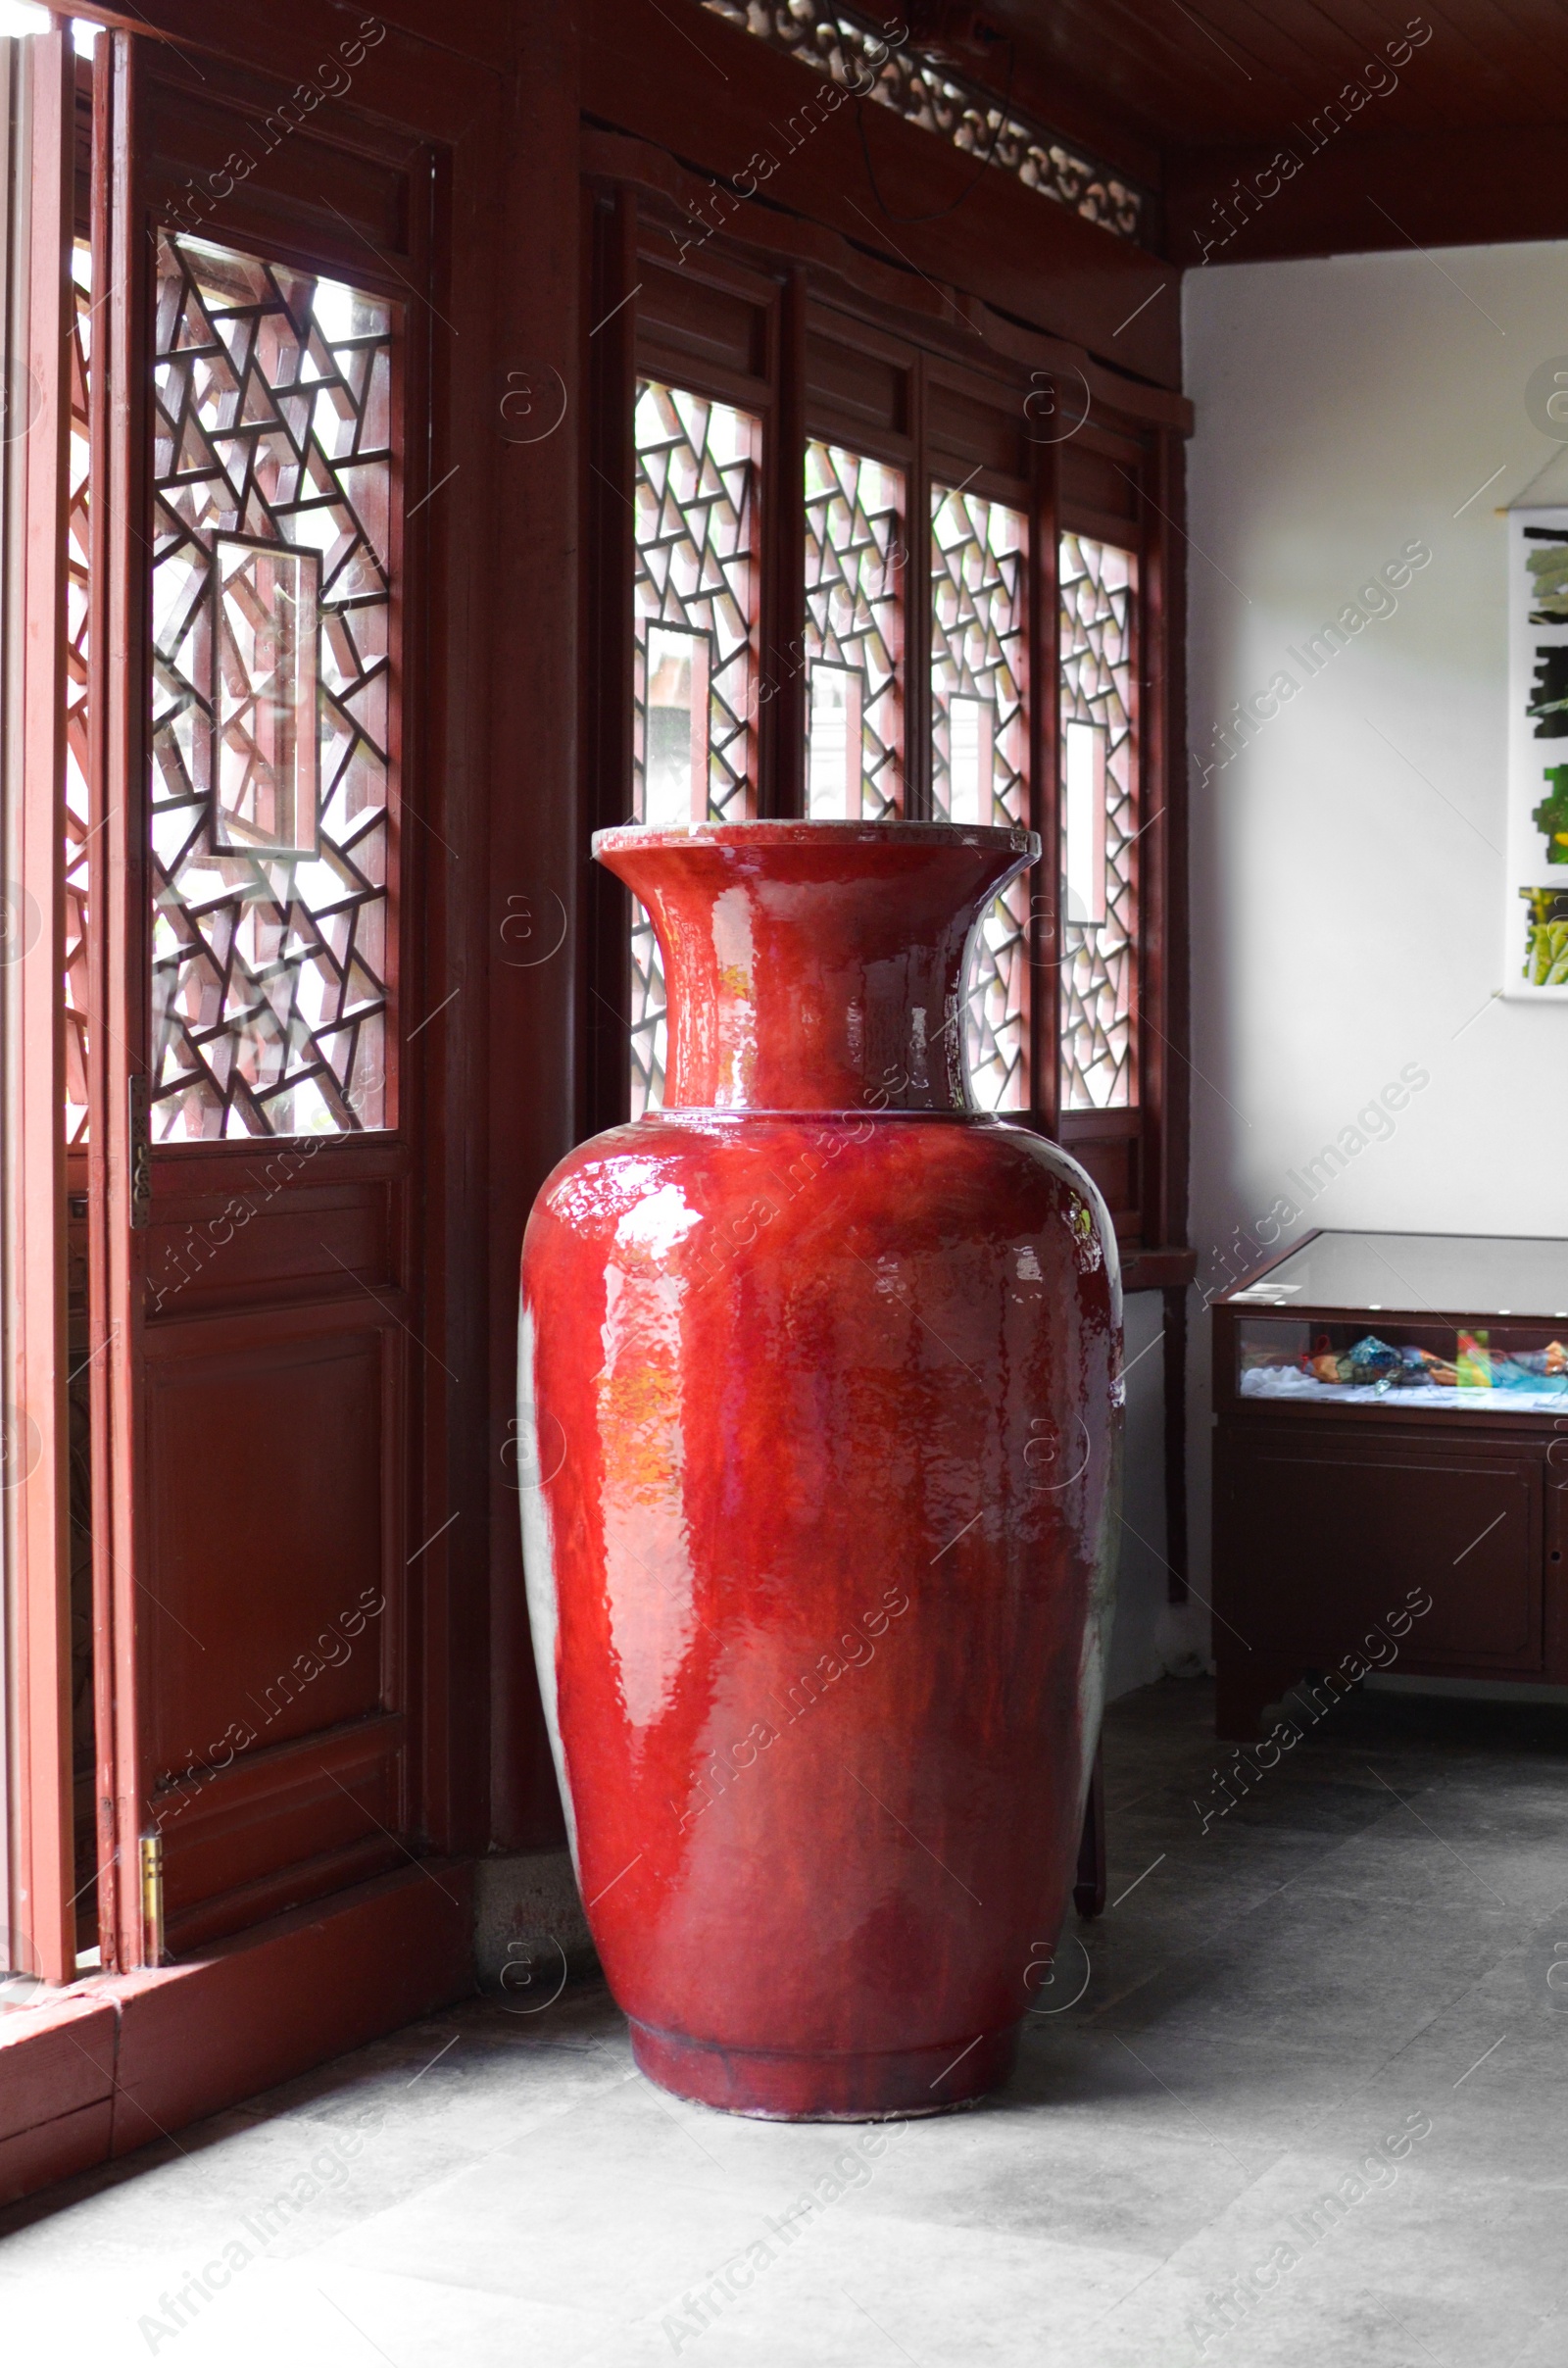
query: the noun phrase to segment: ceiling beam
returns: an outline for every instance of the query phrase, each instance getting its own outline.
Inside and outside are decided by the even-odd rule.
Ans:
[[[1555,128],[1529,125],[1487,131],[1329,135],[1315,148],[1298,132],[1288,148],[1211,149],[1168,155],[1165,179],[1166,253],[1181,268],[1284,258],[1568,237],[1568,177],[1563,171],[1563,133]]]

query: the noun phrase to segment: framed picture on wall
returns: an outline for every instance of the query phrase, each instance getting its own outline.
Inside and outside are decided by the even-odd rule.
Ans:
[[[1514,509],[1508,516],[1509,624],[1509,685],[1507,942],[1504,994],[1518,1000],[1568,1000],[1568,508]]]

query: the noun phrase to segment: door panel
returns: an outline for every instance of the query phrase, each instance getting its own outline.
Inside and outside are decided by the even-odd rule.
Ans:
[[[186,1319],[148,1327],[145,1370],[147,1512],[155,1553],[143,1739],[155,1771],[150,1808],[164,1847],[166,1935],[172,1948],[199,1908],[203,1938],[249,1920],[258,1884],[275,1905],[335,1887],[344,1850],[376,1859],[404,1824],[406,1720],[391,1713],[401,1700],[402,1577],[408,1556],[400,1487],[407,1423],[406,1342],[397,1322],[339,1305],[286,1314]]]
[[[196,225],[177,220],[170,179],[256,141],[270,96],[224,70],[196,105],[183,66],[123,37],[126,124],[115,193],[126,271],[119,463],[134,508],[122,583],[129,648],[141,652],[111,770],[135,819],[113,889],[125,963],[110,971],[108,1019],[148,1114],[122,1134],[110,1084],[102,1222],[123,1268],[109,1353],[126,1411],[111,1455],[122,1514],[104,1549],[116,1634],[119,1863],[161,1865],[161,1917],[142,1918],[134,1884],[122,1881],[114,1944],[121,1965],[188,1950],[399,1862],[416,1826],[408,1643],[419,1625],[406,1599],[432,1570],[410,1537],[420,1406],[443,1370],[424,1348],[416,1204],[418,1099],[402,1053],[421,848],[403,832],[419,656],[408,639],[404,515],[421,507],[430,443],[425,407],[427,153],[358,127],[359,153],[298,128],[260,148],[279,170]],[[405,404],[421,419],[413,469],[405,461]]]
[[[370,153],[363,124],[354,149],[321,137],[319,123],[298,102],[295,85],[264,93],[251,77],[209,56],[198,66],[184,50],[160,54],[150,84],[144,122],[146,186],[172,224],[221,240],[241,224],[246,232],[309,252],[348,233],[400,260],[410,248],[411,177],[401,165],[409,144],[388,133],[381,145],[399,160]]]
[[[400,1756],[405,1721],[390,1716],[244,1754],[199,1789],[191,1784],[155,1795],[155,1812],[164,1818],[166,1941],[175,1954],[407,1861],[407,1853],[394,1836],[400,1820]]]
[[[199,1748],[197,1726],[224,1708],[274,1742],[382,1707],[381,1654],[318,1647],[323,1604],[331,1637],[367,1601],[379,1616],[389,1574],[382,1505],[389,1397],[395,1432],[399,1354],[382,1332],[367,1328],[306,1341],[267,1341],[265,1320],[247,1342],[231,1323],[192,1326],[184,1337],[152,1336],[147,1368],[150,1514],[159,1543],[157,1600],[172,1628],[161,1639],[147,1699],[146,1743],[161,1766],[176,1767]],[[203,1348],[202,1333],[220,1335],[222,1347]],[[305,1689],[288,1676],[305,1662]]]
[[[321,1152],[318,1138],[262,1144],[247,1160],[220,1163],[155,1159],[156,1196],[146,1239],[146,1310],[149,1321],[319,1292],[322,1286],[341,1291],[346,1275],[363,1287],[386,1291],[397,1285],[400,1263],[397,1234],[404,1199],[404,1159],[378,1161],[374,1153],[358,1147],[348,1166]],[[383,1162],[389,1170],[379,1179],[364,1171]]]
[[[1400,1657],[1410,1669],[1489,1668],[1523,1676],[1543,1668],[1543,1460],[1540,1453],[1330,1435],[1315,1424],[1312,1440],[1280,1441],[1232,1422],[1220,1433],[1217,1602],[1256,1653],[1332,1662],[1356,1643],[1368,1623],[1400,1609],[1410,1587],[1424,1588],[1434,1600]]]

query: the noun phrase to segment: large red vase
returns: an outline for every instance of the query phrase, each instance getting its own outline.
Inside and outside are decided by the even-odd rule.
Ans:
[[[598,1952],[645,2073],[675,2094],[748,2114],[860,2119],[945,2110],[1000,2083],[1055,1944],[1072,1877],[1100,1711],[1119,1443],[1120,1302],[1114,1238],[1095,1186],[1063,1152],[1021,1125],[975,1111],[962,1061],[962,975],[967,939],[999,889],[1040,852],[1025,832],[934,824],[774,822],[601,833],[595,851],[648,908],[662,951],[670,1015],[664,1108],[573,1151],[540,1192],[524,1240],[519,1385],[525,1560],[535,1649],[583,1898]]]

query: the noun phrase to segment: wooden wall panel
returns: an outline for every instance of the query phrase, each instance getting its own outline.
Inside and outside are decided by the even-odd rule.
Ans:
[[[194,59],[197,82],[223,96],[228,67],[268,80],[277,96],[298,88],[301,78],[316,85],[317,99],[304,108],[331,138],[384,144],[387,130],[458,143],[476,129],[480,112],[502,83],[522,28],[503,0],[484,0],[476,19],[462,17],[433,0],[402,0],[401,6],[374,15],[358,0],[270,0],[266,12],[212,8],[211,0],[152,0],[125,15],[135,27],[163,45],[172,71],[189,74]],[[500,16],[505,22],[492,40],[472,41],[476,25]],[[369,45],[362,27],[385,25],[385,37]],[[460,44],[451,37],[462,31],[470,36]],[[346,70],[350,88],[339,88]]]
[[[1403,132],[1344,134],[1316,149],[1298,133],[1284,135],[1299,165],[1288,179],[1274,168],[1282,146],[1194,152],[1173,158],[1169,174],[1167,252],[1181,268],[1292,257],[1568,237],[1568,188],[1561,169],[1562,133],[1558,126],[1522,124],[1503,132]]]
[[[408,1861],[392,1831],[400,1817],[398,1750],[402,1722],[373,1721],[264,1754],[253,1764],[245,1759],[194,1799],[187,1816],[166,1827],[166,1936],[175,1957],[278,1913]]]
[[[1056,1132],[1063,1146],[1084,1166],[1103,1196],[1123,1245],[1141,1247],[1144,1215],[1140,1183],[1140,1131],[1137,1110],[1131,1110],[1062,1112]]]
[[[383,1864],[409,1821],[405,1643],[407,1344],[399,1318],[341,1305],[207,1319],[191,1316],[149,1327],[146,1380],[146,1521],[159,1546],[144,1592],[142,1747],[151,1775],[149,1815],[164,1844],[166,1937],[175,1950]]]
[[[809,416],[832,420],[846,436],[871,436],[878,452],[908,442],[912,407],[911,374],[908,359],[891,348],[879,353],[874,333],[854,337],[845,319],[815,305],[810,310],[805,356],[806,394]]]
[[[1132,374],[1137,365],[1115,347],[1107,364],[1067,334],[1034,326],[857,241],[808,215],[740,206],[722,222],[734,245],[751,245],[809,270],[813,318],[844,314],[853,343],[867,313],[959,364],[1021,365],[1026,378],[1032,370],[1081,373],[1097,406],[1137,420],[1191,432],[1192,408],[1176,387]],[[593,185],[607,191],[624,184],[639,188],[645,244],[653,222],[660,255],[678,253],[695,217],[711,198],[712,181],[650,141],[584,123],[581,135],[581,166]],[[718,234],[702,256],[724,251],[725,239]],[[1106,233],[1097,233],[1112,251],[1120,244]],[[684,269],[702,268],[689,255]]]
[[[743,274],[733,272],[728,286],[711,274],[684,273],[645,258],[640,263],[636,302],[639,326],[645,339],[685,363],[718,370],[731,380],[750,378],[766,383],[772,312],[777,290],[762,283],[747,287]]]
[[[258,91],[254,81],[210,67],[201,81],[174,56],[166,55],[151,85],[143,158],[149,200],[178,227],[242,244],[246,236],[269,236],[288,247],[308,227],[312,246],[348,247],[360,271],[377,253],[407,259],[412,253],[411,194],[406,173],[392,156],[381,160],[318,138],[298,105],[289,106],[289,85]]]
[[[1063,522],[1069,528],[1095,533],[1135,548],[1140,516],[1139,474],[1146,455],[1136,438],[1108,436],[1095,424],[1086,426],[1061,445],[1059,462]]]
[[[1021,492],[1031,473],[1031,450],[1024,403],[1028,389],[1019,384],[989,383],[976,373],[956,374],[935,365],[927,372],[925,396],[927,448],[933,456],[945,456],[967,471],[982,470],[1012,480]]]
[[[1180,340],[1175,272],[1152,253],[1113,235],[998,172],[983,170],[940,138],[846,93],[724,21],[690,11],[691,32],[681,41],[638,0],[590,0],[583,13],[582,102],[586,115],[646,139],[724,182],[749,174],[770,205],[785,205],[896,266],[968,291],[1021,321],[1080,341],[1100,357],[1167,388],[1180,385]],[[747,202],[710,194],[708,206],[690,224],[694,244],[715,222],[744,237]],[[772,170],[751,164],[765,155]]]
[[[579,762],[579,734],[595,727],[607,687],[588,660],[581,601],[584,503],[592,495],[630,518],[588,468],[588,371],[615,359],[620,323],[582,310],[590,245],[581,212],[576,12],[537,5],[510,21],[528,67],[510,81],[495,172],[466,183],[462,224],[470,243],[475,303],[495,308],[491,394],[485,422],[495,450],[484,614],[473,654],[493,718],[483,865],[488,895],[476,917],[486,1017],[468,1088],[484,1114],[482,1194],[468,1221],[475,1239],[461,1276],[485,1314],[472,1375],[473,1563],[465,1569],[462,1648],[448,1664],[448,1717],[456,1735],[481,1740],[454,1799],[450,1832],[470,1847],[530,1848],[558,1844],[564,1830],[534,1676],[524,1602],[514,1463],[518,1261],[525,1217],[541,1182],[577,1137],[588,1075],[588,1013],[603,1015],[593,996],[586,838]],[[514,383],[541,412],[514,426],[501,405]],[[519,948],[513,916],[525,909],[539,937]],[[494,270],[496,253],[517,258],[517,269]]]
[[[215,1206],[212,1196],[174,1191],[159,1200],[157,1214],[147,1230],[146,1293],[149,1318],[188,1315],[221,1305],[236,1308],[284,1296],[296,1298],[324,1284],[338,1289],[346,1273],[368,1287],[390,1288],[397,1280],[395,1191],[392,1182],[366,1187],[347,1182],[314,1188],[296,1183],[268,1198],[255,1163]]]
[[[268,1690],[300,1660],[316,1661],[318,1635],[396,1583],[401,1542],[397,1484],[387,1465],[399,1443],[396,1416],[401,1394],[396,1332],[360,1325],[278,1339],[271,1318],[248,1326],[189,1324],[152,1335],[148,1364],[149,1515],[161,1547],[153,1579],[161,1619],[149,1669],[146,1744],[157,1765],[175,1769],[232,1721],[259,1726],[272,1743],[382,1706],[382,1629],[371,1626],[371,1645],[326,1658],[299,1700],[277,1699]]]

